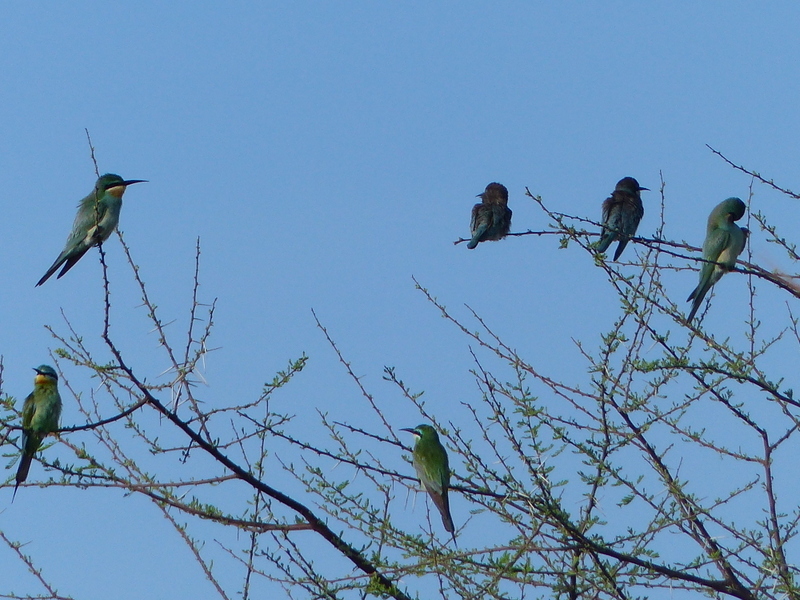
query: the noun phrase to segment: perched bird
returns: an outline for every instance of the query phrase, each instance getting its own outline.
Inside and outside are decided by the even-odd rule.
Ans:
[[[440,441],[437,432],[431,425],[422,424],[413,429],[401,429],[412,433],[415,437],[416,441],[413,451],[413,464],[419,479],[430,496],[441,514],[442,521],[446,530],[452,534],[455,540],[454,526],[450,512],[448,494],[450,475],[447,453]]]
[[[485,187],[485,191],[477,196],[483,201],[473,206],[471,220],[471,233],[472,237],[466,248],[473,249],[482,241],[498,241],[507,235],[510,229],[512,212],[508,207],[508,189],[500,183],[491,183]]]
[[[80,258],[93,246],[98,245],[106,241],[118,224],[123,195],[128,185],[146,181],[144,180],[124,180],[116,174],[105,174],[98,179],[92,192],[80,201],[72,230],[60,255],[36,285],[40,287],[63,264],[63,268],[56,278],[60,278],[75,265]]]
[[[32,460],[43,440],[48,434],[58,430],[62,404],[57,386],[58,376],[54,369],[47,365],[42,365],[34,369],[36,373],[34,390],[24,401],[22,412],[22,434],[20,440],[20,445],[22,453],[16,475],[16,483],[12,500],[15,496],[19,485],[25,481],[28,475]]]
[[[697,286],[688,297],[686,301],[694,301],[687,322],[691,321],[699,308],[704,297],[713,285],[726,273],[732,270],[735,266],[737,258],[745,246],[749,231],[733,223],[742,218],[746,210],[746,206],[742,200],[735,197],[731,197],[718,204],[711,212],[708,219],[706,236],[703,246],[703,259],[710,262],[704,262],[700,271],[700,279]]]
[[[605,252],[614,240],[619,242],[614,255],[614,261],[618,260],[629,240],[636,232],[644,213],[640,192],[649,189],[640,186],[637,180],[631,177],[625,177],[618,182],[610,197],[603,202],[602,209],[602,217],[603,227],[601,238],[596,247],[597,252]]]

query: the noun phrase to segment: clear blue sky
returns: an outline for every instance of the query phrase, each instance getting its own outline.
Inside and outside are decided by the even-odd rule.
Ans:
[[[705,143],[794,189],[800,189],[797,164],[800,122],[797,118],[800,8],[796,3],[479,2],[294,2],[286,6],[263,3],[91,3],[10,4],[0,8],[0,122],[3,267],[0,271],[0,348],[5,364],[4,392],[22,399],[32,388],[32,367],[47,361],[56,344],[42,325],[62,327],[61,308],[94,344],[100,331],[102,291],[96,250],[64,277],[33,288],[63,246],[78,200],[89,192],[95,178],[83,129],[91,131],[101,171],[150,180],[126,193],[120,225],[166,322],[176,317],[175,334],[184,331],[196,237],[202,239],[202,299],[219,298],[212,352],[206,363],[204,400],[252,398],[289,359],[307,352],[310,366],[279,398],[313,427],[316,407],[357,425],[364,408],[311,317],[312,307],[393,421],[404,427],[418,424],[380,374],[384,365],[394,365],[405,380],[455,421],[467,417],[459,403],[477,397],[466,343],[414,290],[412,274],[448,306],[472,305],[519,353],[559,376],[569,375],[577,356],[571,337],[595,342],[614,317],[617,301],[584,252],[558,250],[555,239],[514,238],[469,250],[451,242],[468,234],[470,207],[488,182],[501,181],[510,190],[514,232],[546,227],[541,214],[523,194],[526,186],[556,209],[597,219],[602,201],[621,177],[629,175],[657,191],[660,170],[667,183],[667,236],[701,244],[708,210],[728,195],[747,197],[749,180],[712,155]],[[24,488],[12,506],[10,488],[0,493],[0,528],[27,548],[62,593],[81,598],[207,598],[212,591],[177,536],[149,503],[114,492]],[[116,330],[129,360],[153,380],[166,367],[132,288],[120,284]],[[744,283],[729,276],[730,306],[714,306],[707,324],[733,327],[746,316]],[[0,546],[0,588],[39,591],[18,563]],[[796,222],[798,206],[757,187],[756,202],[783,223]],[[658,222],[657,192],[646,194],[641,234],[652,234]],[[674,297],[681,302],[696,284],[696,273],[675,274]],[[755,260],[771,268],[783,258],[754,237]],[[120,244],[107,244],[112,272],[126,278]],[[67,364],[85,394],[97,384]],[[66,397],[62,424],[73,423],[78,414]],[[464,517],[468,506],[457,498],[453,508]],[[31,479],[46,476],[36,464]]]

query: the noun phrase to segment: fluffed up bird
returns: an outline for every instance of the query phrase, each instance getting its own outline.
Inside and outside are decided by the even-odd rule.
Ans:
[[[473,249],[482,241],[498,241],[507,235],[510,229],[512,212],[508,207],[508,189],[503,185],[495,182],[486,186],[485,191],[477,196],[483,201],[473,206],[471,220],[471,239],[467,245],[468,249]]]
[[[57,385],[58,377],[54,369],[47,365],[42,365],[34,369],[36,372],[34,389],[24,401],[22,412],[22,432],[20,440],[20,445],[22,452],[16,475],[16,483],[12,500],[15,496],[19,485],[25,481],[28,475],[32,460],[43,440],[48,434],[58,430],[62,404]]]
[[[629,240],[635,233],[644,214],[644,210],[640,192],[649,188],[641,187],[634,177],[625,177],[618,182],[610,197],[605,200],[602,205],[602,219],[603,227],[601,238],[596,247],[597,252],[605,252],[613,241],[619,241],[613,260],[618,260]]]
[[[93,246],[98,245],[106,241],[118,224],[123,195],[128,185],[146,181],[144,180],[124,180],[117,174],[105,174],[98,179],[92,192],[80,201],[71,232],[61,253],[36,286],[40,286],[57,270],[64,265],[57,278],[60,278],[75,265],[80,258]]]
[[[437,432],[431,425],[422,424],[412,429],[401,429],[413,434],[416,440],[412,455],[412,461],[419,479],[430,496],[440,513],[445,529],[452,534],[455,540],[455,530],[450,511],[448,494],[450,478],[449,464],[446,450],[440,442]]]
[[[708,219],[706,236],[703,246],[703,259],[710,262],[704,262],[700,271],[700,279],[697,286],[686,301],[694,301],[687,322],[692,320],[700,306],[703,299],[712,286],[726,273],[732,270],[735,266],[738,255],[742,252],[745,247],[749,230],[740,227],[734,223],[745,215],[746,204],[739,198],[731,197],[718,204],[711,212]]]

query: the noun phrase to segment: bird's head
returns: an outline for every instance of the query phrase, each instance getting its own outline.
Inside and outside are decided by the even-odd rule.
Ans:
[[[404,428],[400,430],[406,431],[412,434],[418,439],[425,437],[433,437],[438,439],[438,435],[435,429],[431,426],[427,424],[421,424],[414,428]]]
[[[36,371],[35,384],[52,383],[56,383],[58,380],[58,376],[55,370],[51,366],[47,365],[41,365],[33,369]]]
[[[729,217],[731,221],[736,221],[742,218],[746,211],[746,205],[742,200],[736,197],[732,197],[725,200],[722,204],[725,212]]]
[[[635,178],[631,177],[625,177],[616,184],[615,191],[622,191],[631,193],[635,195],[638,191],[649,191],[650,188],[642,187]]]
[[[118,175],[109,173],[102,176],[96,181],[95,190],[97,197],[101,196],[105,193],[108,193],[120,199],[128,186],[136,183],[145,182],[147,180],[124,180]]]
[[[482,199],[484,203],[495,204],[507,204],[508,200],[508,191],[506,187],[500,183],[494,182],[487,185],[484,192],[476,196]]]

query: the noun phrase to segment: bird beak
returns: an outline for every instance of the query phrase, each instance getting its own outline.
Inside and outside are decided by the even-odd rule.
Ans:
[[[417,435],[415,434],[417,434],[416,430],[409,428],[402,428],[399,430],[404,431]]]
[[[650,189],[649,188],[643,187],[640,186],[638,189],[640,191],[650,191]]]
[[[148,180],[127,180],[118,185],[128,186],[129,185],[144,182],[148,182]]]

